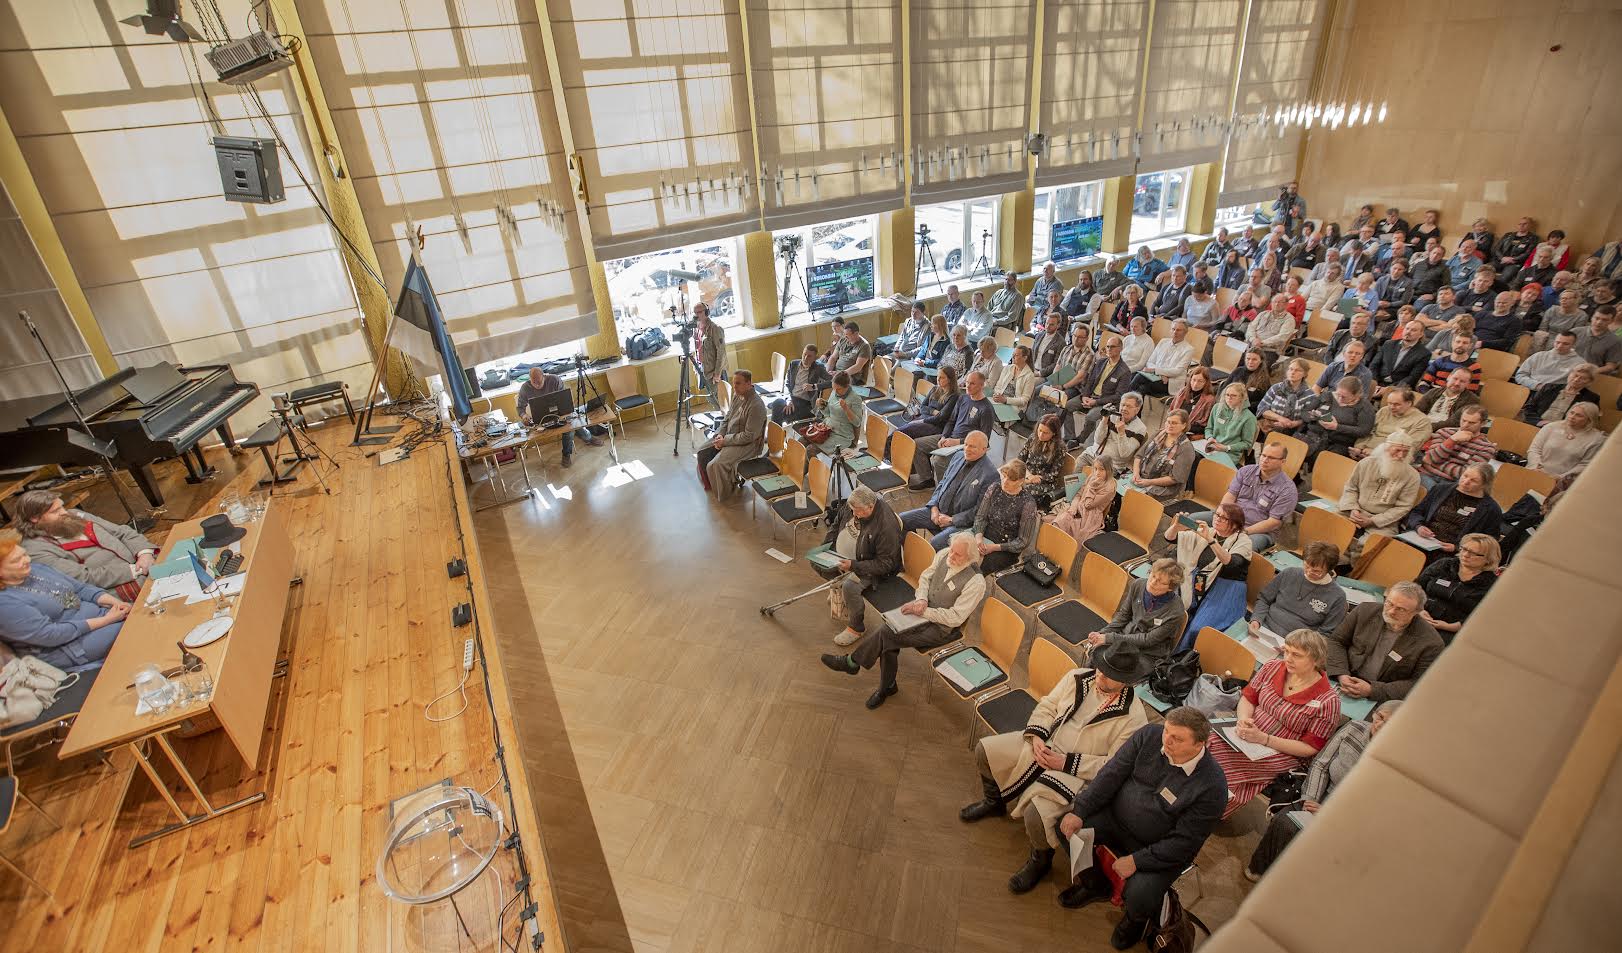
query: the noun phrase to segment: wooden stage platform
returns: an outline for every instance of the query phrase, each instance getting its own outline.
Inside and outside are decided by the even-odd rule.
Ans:
[[[496,706],[491,710],[477,664],[468,680],[466,713],[437,725],[424,718],[424,704],[456,685],[461,676],[462,643],[475,629],[451,627],[450,607],[472,600],[481,619],[491,619],[459,468],[442,440],[426,442],[404,461],[382,467],[346,444],[349,428],[335,425],[316,432],[342,468],[327,476],[333,495],[323,495],[308,468],[297,484],[276,491],[295,547],[295,572],[304,582],[290,590],[281,654],[289,660],[288,676],[274,683],[261,775],[246,770],[221,731],[175,743],[216,805],[262,789],[268,800],[134,849],[126,846],[134,834],[163,825],[170,815],[148,781],[118,757],[111,772],[92,759],[59,763],[53,747],[19,763],[20,787],[64,826],[57,832],[26,807],[0,842],[0,849],[56,892],[55,904],[8,872],[0,878],[0,951],[281,951],[341,953],[423,949],[406,925],[405,908],[386,897],[375,879],[390,801],[444,779],[481,791],[489,790],[524,838],[546,951],[562,949],[531,799],[519,764],[505,676],[497,659],[488,659]],[[212,488],[219,494],[249,489],[263,469],[256,455],[235,457],[218,448],[208,454],[223,474]],[[515,812],[498,784],[495,730],[510,755]],[[448,578],[445,564],[459,557],[473,565],[472,580]],[[442,717],[461,704],[454,693],[434,709]],[[433,949],[496,949],[463,943]],[[217,496],[196,511],[200,516],[217,506]],[[497,862],[517,870],[509,851]]]

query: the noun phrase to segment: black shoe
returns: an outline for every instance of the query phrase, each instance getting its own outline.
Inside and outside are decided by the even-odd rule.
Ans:
[[[1122,920],[1117,924],[1110,938],[1111,945],[1116,950],[1128,950],[1142,940],[1148,923],[1148,919],[1136,920],[1129,916],[1123,916]]]
[[[866,707],[870,710],[876,709],[882,705],[888,697],[897,693],[899,688],[893,684],[888,686],[882,686],[871,695],[865,702]]]
[[[820,658],[822,663],[829,669],[845,674],[854,675],[860,671],[859,666],[847,655],[822,654]]]
[[[1099,900],[1107,899],[1110,895],[1107,890],[1099,890],[1085,880],[1081,880],[1060,893],[1058,900],[1061,906],[1070,909],[1077,909]]]
[[[1027,893],[1039,885],[1051,869],[1055,851],[1051,849],[1033,849],[1027,861],[1008,881],[1009,890],[1015,894]]]
[[[981,779],[984,796],[982,800],[966,806],[960,810],[960,820],[967,822],[975,822],[1003,812],[1004,804],[998,783],[994,780],[983,777]]]

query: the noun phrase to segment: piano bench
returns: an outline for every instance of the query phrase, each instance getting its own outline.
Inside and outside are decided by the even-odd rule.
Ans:
[[[261,487],[270,486],[293,481],[299,461],[288,467],[286,471],[279,471],[276,458],[272,454],[271,448],[279,442],[283,435],[282,421],[272,418],[261,425],[251,434],[237,444],[246,449],[259,449],[267,465],[267,476],[256,484]]]
[[[295,390],[289,393],[288,397],[292,410],[297,414],[306,404],[317,404],[339,399],[343,400],[350,423],[355,421],[354,409],[349,397],[346,382],[323,382]]]

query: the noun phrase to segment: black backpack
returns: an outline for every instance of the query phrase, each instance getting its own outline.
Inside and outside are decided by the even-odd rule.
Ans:
[[[1149,949],[1155,953],[1190,953],[1194,948],[1195,930],[1196,926],[1209,937],[1212,931],[1197,917],[1183,906],[1175,889],[1168,889],[1166,896],[1167,915],[1157,923],[1152,923],[1145,936]]]
[[[1183,652],[1172,655],[1160,661],[1150,673],[1146,685],[1152,693],[1163,701],[1180,706],[1186,699],[1202,671],[1200,657],[1197,649],[1189,649]]]
[[[661,328],[653,327],[638,331],[627,338],[625,342],[625,354],[629,360],[642,360],[653,357],[670,347],[670,342]]]

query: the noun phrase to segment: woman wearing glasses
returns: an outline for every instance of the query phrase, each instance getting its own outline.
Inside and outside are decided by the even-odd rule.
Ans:
[[[1424,588],[1427,598],[1422,617],[1432,624],[1445,642],[1449,643],[1484,597],[1497,578],[1501,554],[1499,543],[1493,537],[1479,533],[1471,533],[1462,537],[1453,556],[1435,561],[1425,568],[1418,578],[1419,585]]]

